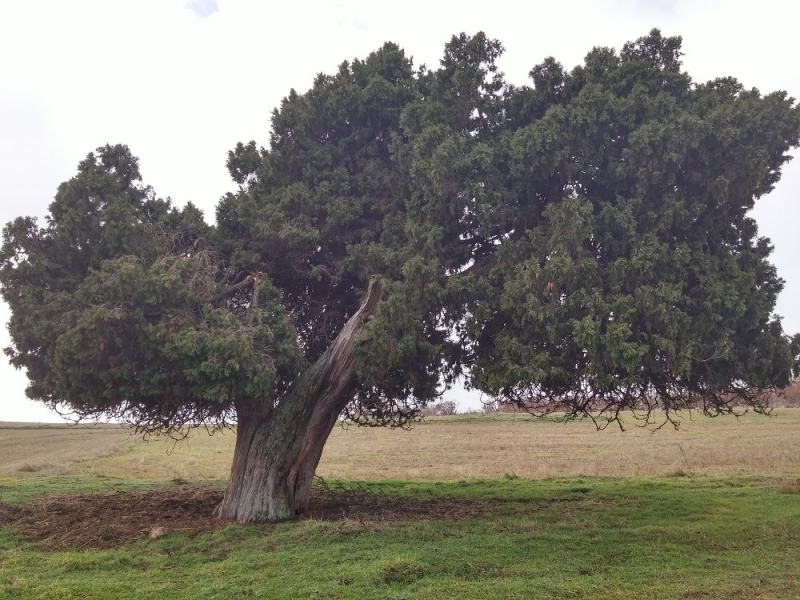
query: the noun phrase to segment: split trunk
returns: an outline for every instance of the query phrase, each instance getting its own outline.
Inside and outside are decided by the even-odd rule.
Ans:
[[[355,372],[354,347],[362,338],[364,325],[375,315],[381,295],[380,280],[374,276],[370,281],[366,297],[360,308],[349,320],[324,354],[296,381],[274,409],[257,402],[244,402],[237,404],[237,436],[230,479],[222,502],[215,511],[216,516],[242,523],[290,519],[308,508],[314,475],[326,441],[343,409],[355,394],[357,382]]]

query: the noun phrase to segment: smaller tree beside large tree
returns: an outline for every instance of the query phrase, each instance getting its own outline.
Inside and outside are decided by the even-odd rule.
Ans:
[[[126,146],[104,146],[79,163],[77,175],[60,186],[44,224],[22,217],[5,226],[0,271],[3,296],[12,309],[10,363],[28,372],[28,396],[84,417],[114,417],[147,432],[176,432],[189,425],[238,425],[231,477],[217,515],[242,522],[284,519],[307,509],[313,477],[328,435],[342,415],[364,425],[405,425],[458,376],[490,398],[538,413],[558,412],[608,422],[631,409],[647,416],[697,408],[708,414],[766,408],[764,391],[788,385],[800,351],[800,338],[789,339],[772,311],[783,283],[768,260],[772,248],[748,213],[757,199],[772,189],[800,134],[800,110],[784,92],[763,95],[728,77],[697,85],[681,70],[680,38],[666,38],[655,30],[619,51],[596,47],[570,72],[551,58],[531,70],[532,87],[510,87],[495,66],[503,45],[482,35],[452,37],[438,69],[415,68],[399,47],[388,43],[365,59],[342,63],[336,75],[319,75],[308,93],[291,92],[274,113],[269,149],[241,143],[229,153],[228,168],[239,189],[220,200],[213,227],[191,203],[180,210],[142,184],[137,160]]]

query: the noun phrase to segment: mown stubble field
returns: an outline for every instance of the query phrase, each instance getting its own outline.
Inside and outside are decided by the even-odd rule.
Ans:
[[[678,431],[668,425],[657,431],[637,426],[631,418],[624,431],[613,425],[599,432],[590,421],[564,422],[536,419],[524,414],[462,415],[426,419],[408,431],[380,428],[336,427],[331,435],[317,473],[325,479],[371,480],[378,479],[444,480],[514,476],[537,479],[553,477],[595,476],[608,477],[661,476],[681,474],[723,476],[749,475],[800,476],[800,409],[778,409],[770,416],[752,415],[710,418],[685,414]],[[117,478],[156,479],[180,478],[217,480],[227,478],[236,432],[220,430],[210,437],[204,429],[195,430],[183,442],[157,436],[146,440],[117,425],[90,426],[33,425],[0,423],[0,475],[30,474],[65,475],[91,474]]]

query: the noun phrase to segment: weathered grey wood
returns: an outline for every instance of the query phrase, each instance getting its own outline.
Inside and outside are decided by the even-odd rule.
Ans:
[[[356,390],[354,346],[363,337],[363,325],[376,314],[382,292],[379,277],[371,278],[365,299],[357,312],[352,316],[324,354],[304,373],[300,376],[273,410],[255,403],[237,403],[237,437],[230,480],[223,500],[214,513],[219,517],[242,523],[290,519],[308,508],[314,475],[325,444],[339,415]]]

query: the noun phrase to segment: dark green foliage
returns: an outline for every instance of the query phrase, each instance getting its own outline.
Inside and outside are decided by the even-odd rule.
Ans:
[[[139,183],[138,163],[125,146],[103,147],[80,164],[78,175],[60,187],[45,227],[22,217],[5,227],[1,279],[4,296],[11,306],[12,363],[29,371],[31,397],[71,407],[81,415],[121,414],[149,429],[170,429],[188,421],[223,422],[238,402],[256,402],[271,410],[303,370],[321,356],[358,306],[371,274],[381,274],[385,298],[359,350],[359,391],[347,412],[366,423],[403,423],[436,394],[440,383],[465,374],[469,386],[540,412],[597,413],[612,419],[624,408],[698,407],[713,414],[741,405],[763,409],[762,389],[788,384],[798,353],[772,314],[782,283],[768,259],[771,249],[748,214],[756,199],[773,189],[800,133],[800,111],[782,91],[763,96],[728,77],[697,86],[681,68],[680,38],[665,38],[656,30],[620,51],[596,47],[570,72],[550,57],[530,71],[533,87],[508,87],[495,64],[503,45],[482,35],[452,37],[438,70],[419,69],[392,43],[365,59],[342,63],[336,75],[318,75],[308,93],[291,92],[275,112],[269,150],[241,143],[228,156],[228,168],[240,191],[221,200],[212,228],[192,205],[178,211]]]
[[[728,411],[734,402],[759,406],[758,389],[788,383],[794,355],[777,321],[769,317],[782,284],[767,259],[771,248],[747,214],[758,197],[772,189],[790,148],[797,145],[799,113],[783,92],[763,96],[727,78],[694,87],[679,67],[679,38],[665,39],[655,30],[647,37],[626,46],[618,58],[610,49],[594,49],[584,64],[566,75],[553,61],[533,70],[542,87],[517,91],[509,105],[516,131],[498,144],[510,157],[505,188],[514,190],[506,236],[484,281],[485,297],[465,320],[466,337],[474,342],[472,357],[474,384],[490,393],[510,395],[543,411],[554,409],[553,397],[569,412],[607,407],[612,415],[621,408],[652,406],[658,398],[669,409],[698,405],[709,412]]]
[[[257,289],[257,306],[250,291],[246,310],[235,294],[219,294],[219,260],[205,239],[214,233],[191,203],[180,212],[139,184],[137,161],[124,146],[105,146],[80,164],[78,175],[60,187],[45,227],[39,228],[33,219],[19,218],[4,229],[2,282],[4,296],[13,309],[9,326],[15,345],[5,351],[15,366],[27,368],[30,381],[28,394],[53,406],[62,405],[82,416],[107,415],[130,420],[146,430],[170,430],[191,421],[223,422],[238,398],[274,396],[293,378],[301,357],[294,347],[294,332],[278,302],[279,293],[264,279],[249,287]]]
[[[446,295],[444,323],[458,331],[460,358],[471,369],[471,384],[491,395],[512,399],[536,411],[564,410],[578,414],[603,408],[611,418],[622,408],[648,408],[661,401],[668,409],[698,406],[710,412],[728,411],[736,402],[760,407],[759,389],[787,385],[795,355],[771,312],[782,283],[767,260],[771,248],[747,214],[757,198],[771,189],[790,148],[797,145],[799,112],[782,92],[764,96],[727,78],[696,87],[680,68],[680,38],[664,39],[656,29],[650,35],[624,47],[620,55],[609,49],[593,49],[583,65],[568,73],[551,58],[531,71],[535,88],[506,89],[501,102],[492,88],[474,87],[471,104],[424,102],[419,111],[479,115],[474,120],[427,116],[406,124],[413,181],[411,189],[419,246],[430,261],[440,261],[445,281],[439,290]],[[447,79],[445,68],[434,77]]]

